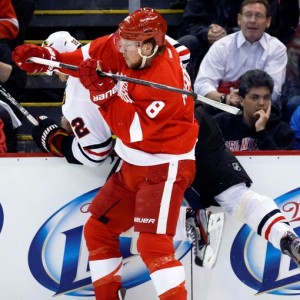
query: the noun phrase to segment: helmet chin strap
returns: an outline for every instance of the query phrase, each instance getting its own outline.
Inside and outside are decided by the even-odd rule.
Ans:
[[[140,65],[139,69],[145,68],[144,67],[148,58],[150,58],[154,56],[158,50],[158,49],[159,48],[157,44],[154,49],[152,54],[148,56],[142,54],[141,49],[141,47],[138,48],[138,52],[142,59],[141,65]]]

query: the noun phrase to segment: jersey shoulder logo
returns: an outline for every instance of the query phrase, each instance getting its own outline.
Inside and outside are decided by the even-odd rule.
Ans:
[[[117,83],[118,89],[118,96],[124,101],[128,103],[132,103],[134,102],[130,97],[128,93],[128,82],[120,81]]]

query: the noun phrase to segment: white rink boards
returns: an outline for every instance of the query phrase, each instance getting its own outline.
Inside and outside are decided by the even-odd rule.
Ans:
[[[105,165],[98,168],[92,168],[67,164],[64,159],[48,157],[0,157],[0,250],[1,280],[0,299],[32,300],[49,299],[66,300],[94,299],[90,283],[90,275],[87,264],[87,253],[82,234],[82,227],[87,217],[86,208],[98,189],[102,186],[113,164],[107,160]],[[175,245],[177,257],[182,259],[186,271],[189,300],[206,300],[261,299],[265,300],[280,299],[298,299],[300,294],[300,270],[295,268],[288,257],[281,256],[279,252],[247,228],[226,215],[226,221],[223,238],[217,263],[212,270],[201,268],[191,263],[191,252],[186,241],[179,242]],[[295,229],[300,235],[300,190],[300,155],[265,155],[237,156],[254,181],[253,189],[274,198]],[[126,300],[152,300],[157,298],[144,266],[138,256],[129,254],[130,235],[125,234],[120,241],[125,255],[124,284],[129,287]]]

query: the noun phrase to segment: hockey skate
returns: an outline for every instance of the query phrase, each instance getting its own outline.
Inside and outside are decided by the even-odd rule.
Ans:
[[[206,267],[211,269],[215,265],[220,246],[221,240],[224,224],[225,217],[224,213],[217,213],[213,214],[205,209],[201,209],[196,211],[191,210],[187,212],[186,225],[187,235],[193,244],[195,257],[195,263],[202,267]]]
[[[125,299],[126,289],[124,288],[122,288],[118,290],[118,299],[120,300],[124,300]]]
[[[300,269],[300,238],[296,236],[291,232],[286,232],[286,233],[282,238],[280,242],[280,245],[282,253],[287,255],[291,257],[295,262]]]

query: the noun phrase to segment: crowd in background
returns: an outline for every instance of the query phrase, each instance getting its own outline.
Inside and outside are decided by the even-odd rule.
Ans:
[[[300,149],[300,59],[300,49],[299,4],[298,0],[268,0],[269,8],[261,13],[249,14],[240,12],[240,6],[244,0],[172,0],[169,8],[180,8],[184,10],[176,39],[190,50],[191,58],[187,69],[194,85],[194,90],[197,94],[241,108],[238,87],[240,76],[248,70],[253,69],[261,69],[265,71],[272,77],[274,84],[272,95],[272,109],[267,119],[271,121],[266,125],[266,131],[272,122],[283,122],[291,128],[295,136],[294,142],[281,146],[274,149]],[[2,0],[0,4],[1,21],[0,26],[0,83],[7,91],[17,99],[26,89],[27,74],[16,66],[11,59],[12,50],[24,42],[27,28],[35,9],[35,0]],[[4,97],[0,94],[0,140],[0,152],[17,152],[17,142],[16,133],[22,116],[17,109],[9,104]],[[206,106],[207,111],[213,115],[220,114],[219,110]],[[253,42],[247,35],[251,35],[255,30],[262,38],[254,37]],[[234,39],[238,39],[239,45],[238,49],[231,48]],[[246,149],[241,147],[234,150],[258,150],[259,146]],[[264,7],[264,0],[260,1],[245,1],[249,4],[257,2]]]
[[[247,132],[240,127],[223,130],[224,136],[228,143],[235,144],[232,150],[279,150],[296,148],[297,143],[293,143],[294,138],[290,135],[291,129],[284,126],[283,122],[289,123],[292,115],[300,103],[300,97],[287,85],[299,81],[299,77],[292,79],[286,76],[289,61],[287,49],[295,38],[299,19],[299,5],[298,0],[281,1],[274,0],[206,1],[189,0],[186,4],[178,39],[180,43],[188,47],[191,52],[191,61],[188,68],[196,93],[214,100],[242,108],[244,117],[240,120],[242,125],[247,123]],[[239,89],[239,79],[247,71],[256,69],[263,70],[269,74],[274,82],[271,99],[261,100],[257,96],[256,107],[251,109],[255,112],[256,121],[246,122],[245,115],[249,114],[248,107],[242,99]],[[262,138],[272,140],[268,147],[261,147],[259,142]],[[218,110],[206,105],[206,109],[211,115],[219,114]],[[263,128],[254,124],[264,122]],[[221,128],[225,126],[224,119],[220,124]],[[268,111],[268,102],[273,107]],[[295,122],[292,128],[295,130]],[[298,63],[293,61],[293,65]],[[291,75],[291,70],[287,73]]]

